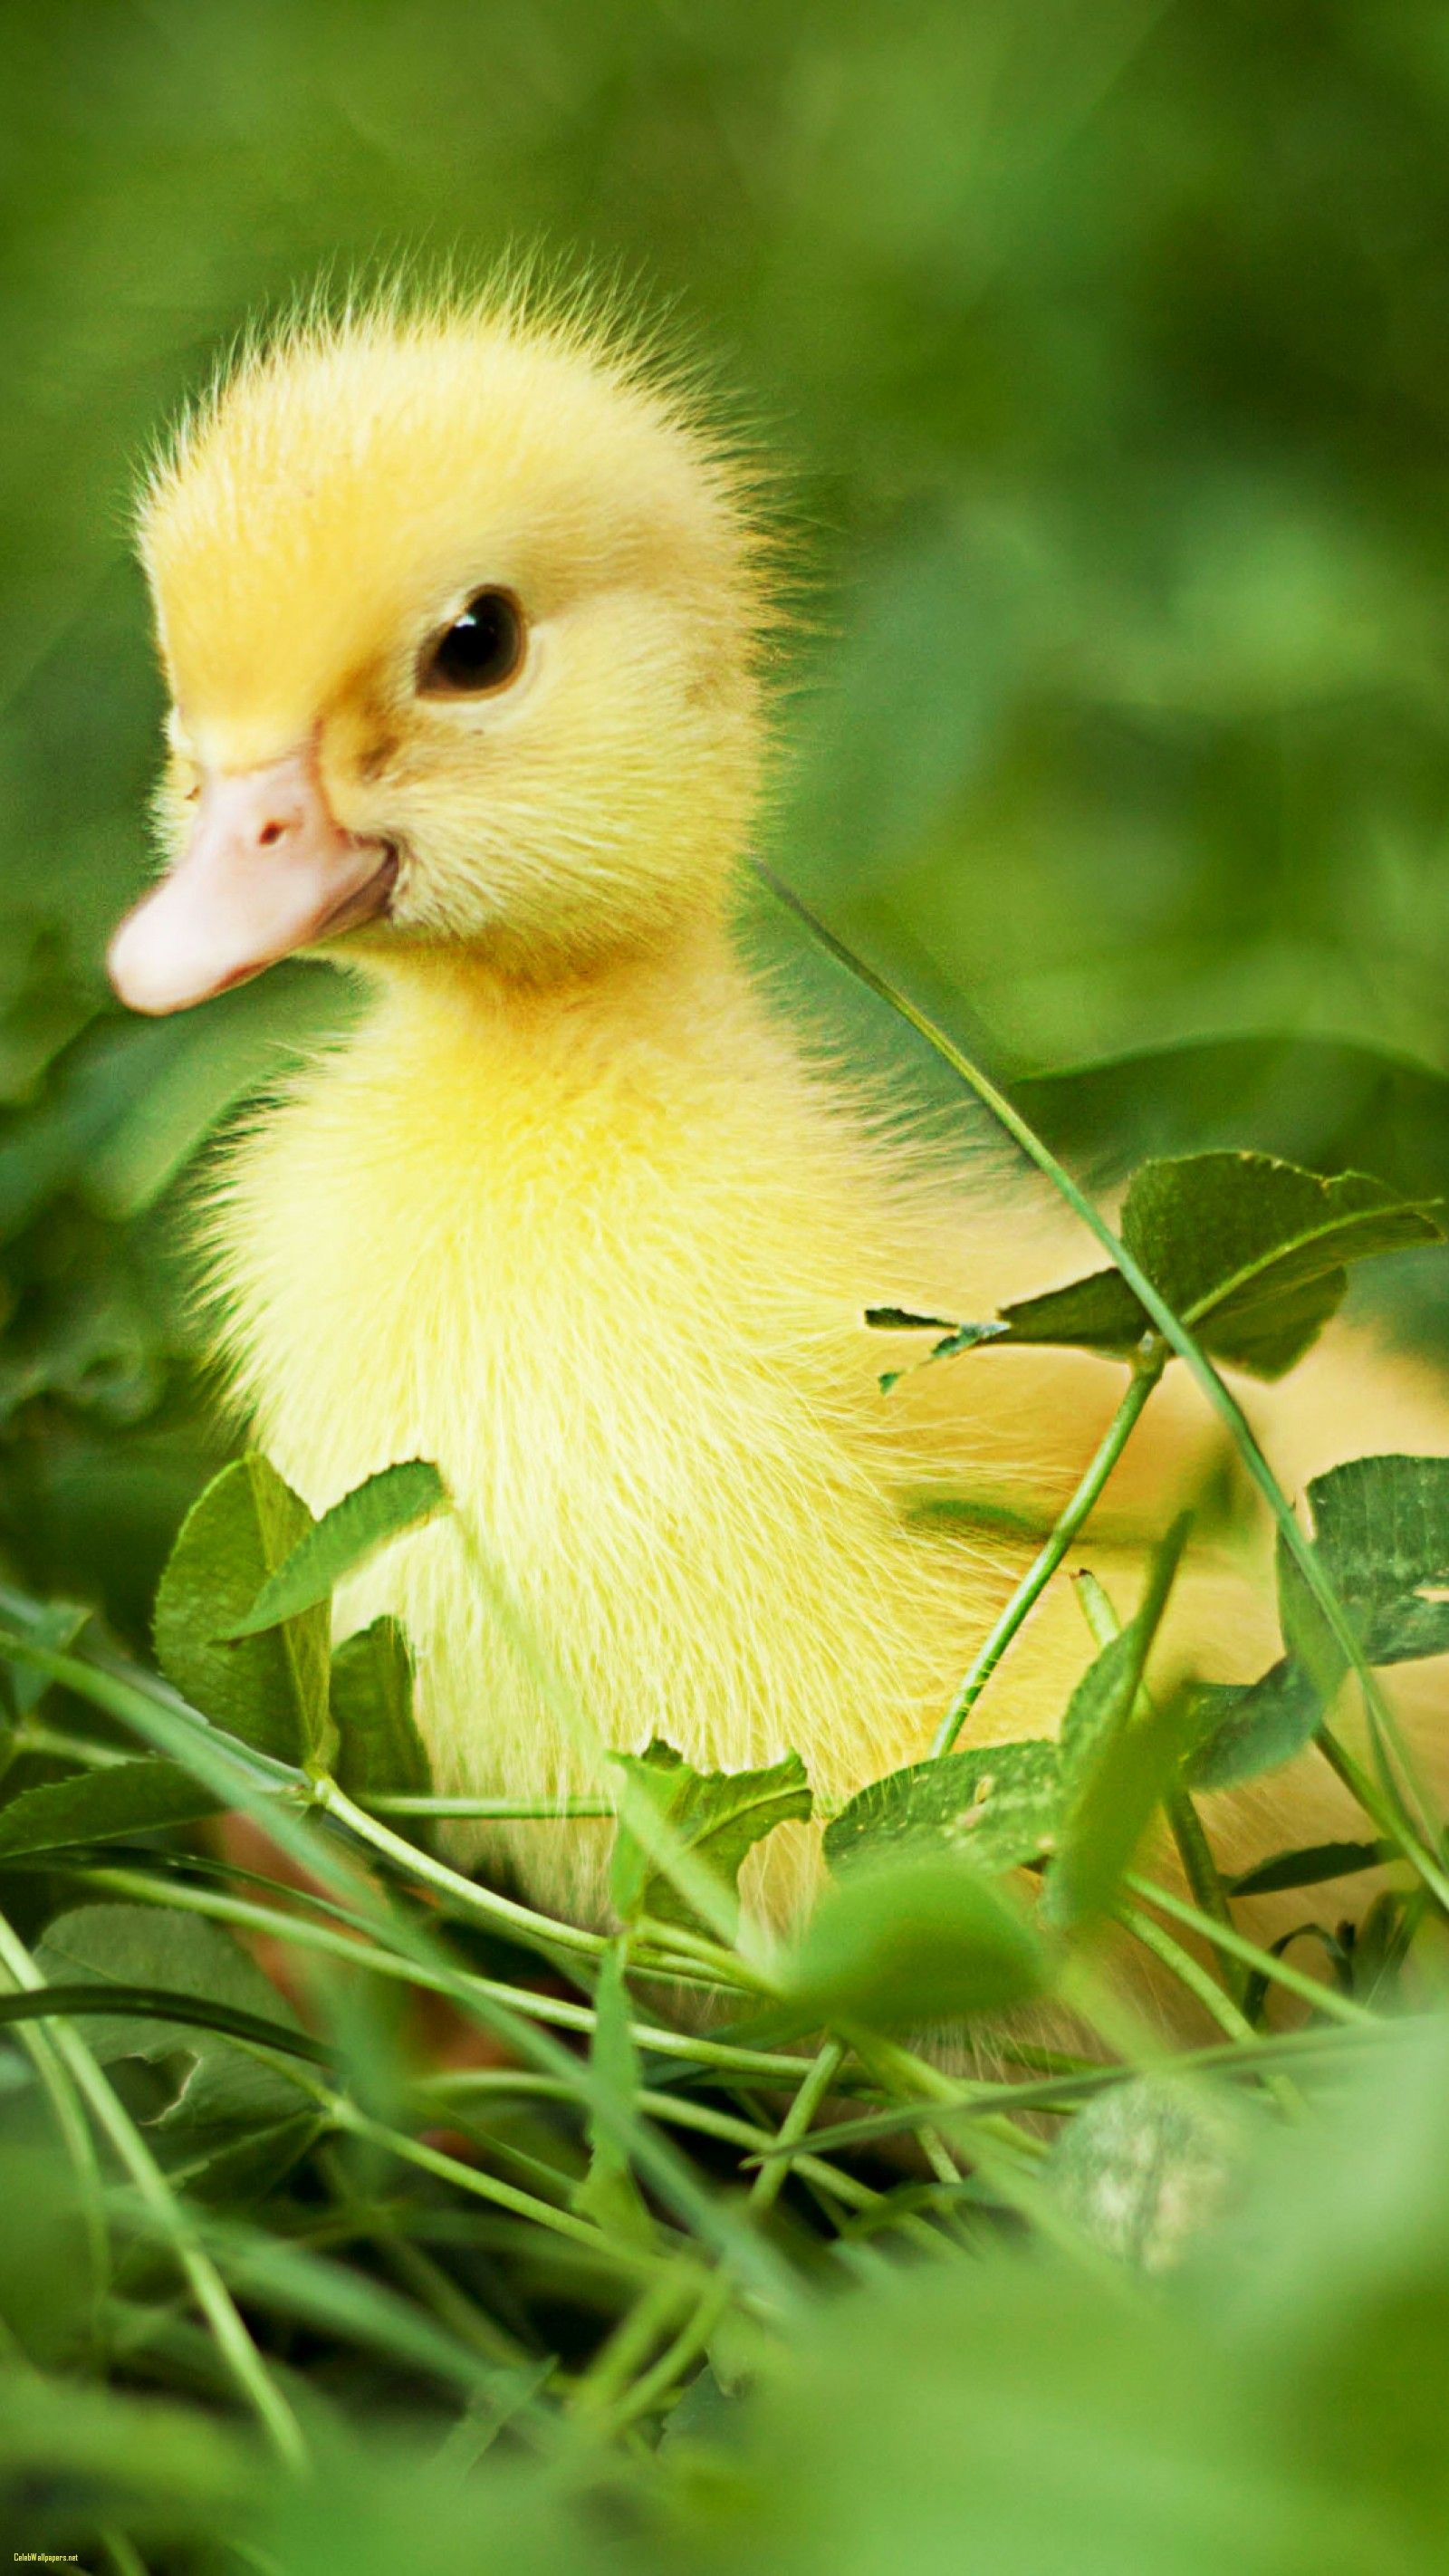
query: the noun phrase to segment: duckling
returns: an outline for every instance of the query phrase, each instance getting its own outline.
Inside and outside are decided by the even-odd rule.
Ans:
[[[970,1315],[1081,1267],[1081,1241],[991,1168],[966,1173],[911,1140],[744,967],[732,924],[759,801],[778,580],[750,474],[709,434],[684,396],[589,325],[503,305],[456,311],[372,310],[297,326],[249,355],[184,429],[144,499],[142,545],[172,709],[159,819],[166,871],[115,934],[109,968],[120,998],[142,1013],[187,1009],[294,952],[321,952],[365,984],[364,1015],[264,1106],[226,1156],[203,1229],[229,1381],[264,1447],[316,1512],[390,1460],[435,1459],[457,1506],[358,1574],[340,1603],[344,1630],[393,1611],[413,1640],[422,1726],[442,1789],[549,1801],[599,1788],[599,1752],[666,1739],[699,1768],[741,1768],[800,1751],[823,1810],[924,1751],[962,1670],[1027,1562],[1010,1515],[1057,1508],[1099,1439],[1120,1392],[1117,1371],[1082,1354],[994,1353],[881,1390],[873,1304]],[[1259,1408],[1282,1471],[1296,1481],[1359,1446],[1420,1445],[1430,1391],[1405,1368],[1388,1392],[1344,1337]],[[973,1741],[1051,1731],[1091,1645],[1065,1586],[1045,1599],[976,1714]],[[1218,1434],[1190,1388],[1167,1381],[1124,1462],[1107,1514],[1145,1534],[1210,1467]],[[577,1824],[474,1833],[468,1851],[506,1860],[537,1904],[588,1921],[606,1916],[603,1829]],[[1239,1570],[1201,1553],[1184,1587],[1190,1635],[1225,1678],[1252,1675],[1274,1651],[1270,1607]],[[809,1828],[771,1835],[745,1883],[777,1921],[797,1908],[817,1866]],[[974,1498],[975,1522],[911,1514],[908,1500],[943,1488]],[[1326,1829],[1305,1786],[1294,1818],[1304,1840]],[[1129,1547],[1109,1576],[1125,1611],[1134,1579]]]

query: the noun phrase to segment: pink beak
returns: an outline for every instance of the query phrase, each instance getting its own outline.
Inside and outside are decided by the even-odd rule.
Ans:
[[[191,839],[177,866],[125,917],[112,939],[107,963],[118,998],[136,1011],[158,1016],[191,1007],[259,973],[282,958],[378,915],[387,903],[397,871],[396,855],[379,841],[361,839],[340,828],[329,807],[310,747],[244,773],[207,773]]]

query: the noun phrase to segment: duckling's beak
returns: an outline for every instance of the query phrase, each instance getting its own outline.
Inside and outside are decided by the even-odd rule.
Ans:
[[[331,812],[310,746],[247,772],[205,774],[190,844],[170,874],[123,920],[110,945],[107,970],[118,997],[135,1011],[157,1015],[191,1007],[263,971],[284,957],[371,919],[385,909],[397,871],[397,856],[383,843],[343,831]]]

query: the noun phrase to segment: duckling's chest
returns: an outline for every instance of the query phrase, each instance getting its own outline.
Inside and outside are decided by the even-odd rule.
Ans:
[[[521,1048],[377,1045],[318,1069],[237,1152],[213,1229],[228,1356],[263,1443],[316,1508],[387,1460],[422,1453],[514,1533],[557,1531],[581,1515],[660,1509],[702,1471],[740,1473],[795,1420],[802,1438],[842,1404],[842,1375],[872,1383],[857,1355],[859,1302],[839,1232],[789,1174],[790,1142],[768,1118],[735,1126],[712,1099],[678,1095],[626,1065],[586,1083]]]

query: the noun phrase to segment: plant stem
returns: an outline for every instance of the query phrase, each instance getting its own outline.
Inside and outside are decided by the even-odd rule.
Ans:
[[[108,2528],[101,2533],[102,2544],[117,2576],[148,2576],[146,2564],[130,2540],[118,2530]]]
[[[1229,1929],[1234,1929],[1228,1896],[1193,1799],[1183,1786],[1169,1790],[1163,1804],[1192,1893],[1203,1910]],[[1234,1962],[1225,1961],[1224,1974],[1236,2001],[1241,2003],[1242,1983]]]
[[[1129,1873],[1124,1883],[1155,1909],[1165,1912],[1219,1948],[1299,1995],[1331,2018],[1356,2026],[1375,2020],[1363,2006],[1289,1967],[1287,1963],[1149,1879]]]
[[[105,2205],[105,2187],[92,2133],[73,2077],[57,2045],[56,2034],[45,2028],[21,2023],[16,2032],[35,2069],[36,2076],[48,2100],[67,2157],[76,2179],[89,2264],[93,2331],[100,2342],[102,2311],[111,2275],[111,2248]],[[19,1989],[22,1981],[11,1972],[9,1986]]]
[[[70,1761],[87,1768],[112,1768],[132,1758],[125,1747],[105,1744],[28,1720],[16,1729],[13,1741],[13,1753]]]
[[[621,2238],[609,2236],[593,2223],[430,2146],[367,2115],[345,2098],[336,2098],[330,2107],[333,2126],[374,2144],[449,2183],[586,2248],[599,2259],[618,2268],[654,2272],[663,2259]]]
[[[1197,1960],[1139,1908],[1124,1904],[1117,1909],[1117,1920],[1191,1993],[1226,2034],[1242,2044],[1256,2044],[1257,2035],[1252,2025],[1218,1981]]]
[[[1444,1910],[1449,1913],[1449,1876],[1414,1833],[1403,1830],[1390,1803],[1326,1723],[1320,1727],[1314,1740],[1317,1748],[1384,1836],[1397,1846],[1397,1855],[1407,1860]]]
[[[1180,1782],[1164,1795],[1164,1808],[1192,1893],[1204,1910],[1231,1929],[1233,1924],[1228,1895],[1190,1793]],[[1121,1622],[1105,1587],[1086,1569],[1077,1579],[1077,1596],[1094,1639],[1103,1648],[1121,1632]],[[1223,1979],[1236,2005],[1242,2003],[1245,1978],[1236,1961],[1222,1960]]]
[[[573,1797],[551,1802],[460,1795],[374,1794],[367,1798],[368,1811],[383,1816],[396,1815],[445,1819],[556,1822],[613,1818],[617,1811],[613,1802],[603,1798]]]
[[[401,1956],[304,1917],[211,1890],[174,1882],[163,1884],[141,1872],[102,1866],[75,1872],[85,1885],[142,1902],[194,1912],[345,1961],[348,1965],[450,1997],[459,2003],[496,2002],[522,2017],[576,2033],[591,2033],[596,2017],[589,2006]],[[644,2022],[633,2022],[629,2030],[636,2045],[653,2053],[736,2076],[749,2075],[764,2083],[794,2085],[801,2081],[806,2062],[798,2055],[747,2048]],[[574,2077],[565,2088],[577,2100],[581,2087]],[[357,1930],[374,1934],[376,1929],[359,1920]]]
[[[683,2096],[641,2087],[637,2097],[639,2108],[658,2121],[736,2146],[754,2157],[774,2156],[778,2145],[777,2135],[751,2121]],[[519,2070],[465,2069],[423,2078],[419,2088],[421,2102],[444,2105],[459,2117],[457,2107],[475,2094],[516,2094],[570,2101],[572,2091],[560,2081]],[[847,2207],[860,2210],[881,2206],[889,2197],[850,2174],[838,2171],[818,2156],[791,2149],[794,2168]]]
[[[731,2301],[729,2281],[719,2277],[707,2284],[693,2314],[654,2365],[637,2380],[626,2401],[613,2410],[610,2428],[615,2433],[653,2412],[711,2340]],[[782,2122],[775,2145],[785,2151],[757,2169],[747,2196],[747,2207],[757,2219],[768,2213],[788,2176],[792,2151],[806,2132],[839,2069],[846,2053],[844,2043],[831,2038],[820,2048]]]
[[[1159,2062],[1178,2074],[1204,2071],[1263,2074],[1271,2068],[1325,2056],[1329,2058],[1367,2046],[1390,2044],[1403,2026],[1372,2017],[1351,2027],[1310,2027],[1290,2033],[1254,2034],[1255,2046],[1250,2056],[1237,2039],[1177,2053]],[[952,2103],[929,2105],[919,2102],[894,2105],[816,2133],[813,2144],[821,2155],[886,2138],[935,2118],[949,2117],[953,2126],[974,2127],[983,2107],[978,2093],[960,2089]],[[1053,2111],[1068,2108],[1132,2079],[1140,2070],[1130,2066],[1104,2066],[1076,2076],[1048,2079],[1014,2089],[1020,2110]]]
[[[1027,1615],[1061,1565],[1101,1495],[1148,1400],[1162,1376],[1169,1354],[1157,1334],[1146,1335],[1133,1364],[1128,1387],[1099,1447],[1041,1551],[1003,1609],[977,1653],[939,1727],[930,1751],[934,1757],[949,1752],[970,1712]]]
[[[592,1958],[600,1958],[607,1944],[603,1936],[540,1914],[475,1882],[394,1833],[377,1814],[354,1803],[330,1776],[322,1775],[315,1783],[315,1803],[362,1841],[465,1912],[472,1913],[544,1952],[561,1949]],[[699,1962],[706,1961],[713,1971],[706,1982],[768,1992],[761,1979],[732,1953],[680,1930],[676,1940],[672,1927],[653,1926],[657,1938],[671,1941],[671,1952],[648,1963],[653,1973],[697,1983]]]
[[[606,1944],[601,1936],[539,1914],[474,1882],[396,1834],[377,1817],[355,1803],[330,1776],[321,1775],[314,1784],[315,1806],[409,1875],[448,1898],[452,1904],[533,1947],[568,1950],[591,1958],[600,1956]]]
[[[1256,2052],[1262,2044],[1260,2035],[1237,2004],[1195,1958],[1138,1907],[1124,1905],[1118,1908],[1118,1920],[1189,1992],[1193,1993],[1220,2027],[1243,2048]],[[1265,2085],[1282,2110],[1292,2118],[1300,2115],[1304,2106],[1297,2088],[1283,2074],[1264,2072]]]

